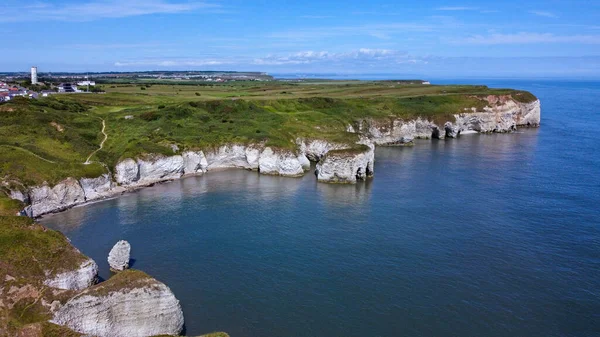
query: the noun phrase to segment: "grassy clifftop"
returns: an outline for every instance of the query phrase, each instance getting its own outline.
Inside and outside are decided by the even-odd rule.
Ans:
[[[345,132],[347,125],[362,118],[382,119],[423,117],[434,120],[442,120],[467,108],[481,108],[489,104],[481,98],[491,95],[511,95],[515,101],[528,102],[537,99],[530,93],[505,89],[492,89],[482,86],[439,86],[386,82],[334,82],[281,83],[240,83],[209,86],[175,85],[106,85],[107,94],[62,95],[38,100],[18,100],[0,105],[0,178],[5,181],[17,181],[28,186],[48,182],[53,184],[67,177],[94,177],[106,172],[121,159],[148,153],[172,154],[187,149],[206,149],[229,143],[264,143],[269,146],[292,149],[296,147],[295,139],[299,137],[316,138],[351,144],[357,140],[356,135]],[[94,163],[85,166],[86,157],[97,149],[104,136],[101,132],[103,119],[106,124],[107,139],[103,149],[95,153],[91,159]]]
[[[41,303],[51,303],[56,300],[62,302],[71,296],[72,291],[61,291],[49,290],[43,284],[44,280],[60,272],[77,268],[86,258],[74,248],[63,234],[45,228],[35,223],[30,218],[11,216],[0,216],[0,336],[14,336],[18,335],[33,336],[80,336],[68,330],[45,322],[51,316],[48,307]]]

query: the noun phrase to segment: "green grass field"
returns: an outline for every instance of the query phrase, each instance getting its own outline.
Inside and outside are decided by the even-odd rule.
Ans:
[[[207,149],[227,143],[263,143],[272,147],[296,149],[295,139],[299,137],[316,138],[352,144],[357,140],[356,135],[345,132],[347,125],[364,118],[385,119],[422,117],[441,122],[450,119],[451,115],[472,107],[482,108],[487,103],[478,98],[489,95],[511,95],[515,100],[526,102],[536,100],[531,93],[506,89],[490,89],[484,86],[440,86],[392,82],[327,81],[287,82],[236,82],[232,84],[160,85],[104,84],[105,94],[58,95],[37,100],[16,100],[0,105],[0,176],[5,182],[16,180],[27,186],[48,182],[53,184],[67,177],[94,177],[106,172],[122,159],[149,153],[174,154],[171,145],[177,145],[179,152],[186,149]],[[92,164],[84,165],[87,156],[97,149],[104,136],[101,132],[103,119],[106,124],[107,139],[103,148],[92,156]]]

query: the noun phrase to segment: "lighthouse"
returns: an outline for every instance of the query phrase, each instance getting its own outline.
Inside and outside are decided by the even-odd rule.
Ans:
[[[34,85],[38,83],[37,74],[37,68],[36,66],[32,66],[31,69],[31,83]]]

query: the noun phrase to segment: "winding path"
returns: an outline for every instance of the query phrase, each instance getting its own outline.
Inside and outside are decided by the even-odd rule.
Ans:
[[[106,126],[105,121],[106,120],[102,119],[102,129],[101,131],[104,136],[104,139],[102,140],[98,149],[94,151],[89,155],[84,163],[86,165],[93,163],[90,161],[91,157],[99,151],[103,149],[103,146],[108,137],[107,133],[105,131]]]

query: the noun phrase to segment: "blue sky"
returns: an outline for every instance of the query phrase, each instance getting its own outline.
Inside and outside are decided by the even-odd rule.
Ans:
[[[172,69],[177,70],[251,70],[275,73],[331,73],[354,74],[383,73],[444,77],[466,76],[527,77],[600,77],[600,1],[569,0],[522,1],[399,1],[375,0],[371,1],[337,0],[330,1],[216,0],[198,1],[168,0],[22,1],[3,0],[0,6],[0,71],[25,71],[32,65],[37,65],[40,71],[116,71]]]

